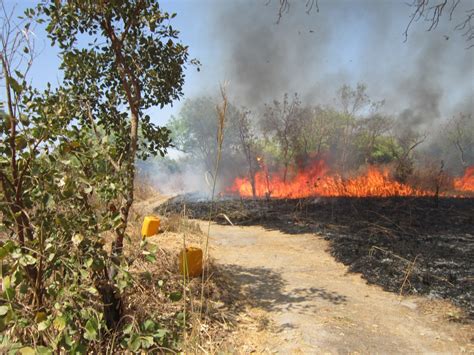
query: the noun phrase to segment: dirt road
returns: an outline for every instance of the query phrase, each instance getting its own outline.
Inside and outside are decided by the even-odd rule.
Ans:
[[[384,291],[377,286],[369,285],[357,275],[348,273],[345,266],[335,261],[327,251],[328,245],[323,238],[309,234],[289,235],[276,231],[269,231],[259,227],[222,226],[213,224],[211,230],[212,256],[229,271],[230,277],[236,281],[247,296],[252,312],[261,319],[268,319],[268,327],[264,327],[248,338],[249,345],[243,351],[263,351],[283,353],[452,353],[473,352],[474,326],[448,320],[449,315],[454,316],[457,311],[444,302],[438,302],[419,297],[403,297]],[[202,229],[207,231],[207,225],[203,221]]]

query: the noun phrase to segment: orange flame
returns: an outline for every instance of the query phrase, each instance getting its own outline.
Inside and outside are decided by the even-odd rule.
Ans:
[[[389,176],[389,169],[369,166],[365,174],[346,179],[337,174],[330,174],[329,169],[323,161],[319,160],[308,168],[296,173],[292,179],[284,181],[281,174],[270,175],[265,168],[255,174],[255,188],[257,197],[292,198],[298,198],[318,196],[325,197],[338,197],[342,196],[353,197],[379,197],[402,196],[433,196],[435,192],[418,189],[394,180]],[[248,178],[241,178],[237,177],[227,193],[237,194],[243,197],[252,197],[252,187]],[[455,179],[455,189],[461,191],[474,191],[474,167],[470,167],[463,178]]]
[[[457,178],[454,181],[454,185],[455,189],[461,191],[474,192],[474,166],[470,166],[466,168],[465,173],[463,177]]]

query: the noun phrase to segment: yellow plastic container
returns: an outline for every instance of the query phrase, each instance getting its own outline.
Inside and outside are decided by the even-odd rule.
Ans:
[[[158,217],[152,216],[146,216],[144,219],[141,232],[142,238],[149,237],[157,234],[159,230],[160,226],[160,220]]]
[[[203,254],[202,249],[195,247],[189,247],[179,253],[179,269],[181,274],[186,276],[193,277],[198,276],[202,274]]]

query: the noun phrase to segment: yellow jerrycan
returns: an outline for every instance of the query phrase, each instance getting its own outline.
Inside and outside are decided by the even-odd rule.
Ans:
[[[160,220],[158,217],[154,216],[146,216],[144,219],[142,226],[141,234],[142,238],[149,237],[157,234],[159,230],[160,226]]]
[[[181,251],[179,255],[179,270],[182,275],[192,277],[200,276],[202,274],[203,254],[202,249],[195,247],[188,247]]]

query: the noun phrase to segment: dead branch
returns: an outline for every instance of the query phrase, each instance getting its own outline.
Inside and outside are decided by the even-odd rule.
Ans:
[[[449,22],[453,19],[453,15],[459,7],[461,0],[413,0],[411,4],[408,5],[415,9],[414,10],[411,15],[408,23],[403,34],[405,38],[404,41],[406,42],[408,38],[408,33],[413,23],[423,19],[429,23],[427,30],[430,31],[436,29],[446,9],[449,14],[448,18]],[[468,43],[473,43],[466,48],[470,48],[474,47],[474,43],[471,42],[474,38],[474,30],[473,26],[474,14],[474,8],[473,8],[466,11],[464,20],[459,23],[453,28],[458,31],[464,31],[462,34]]]

